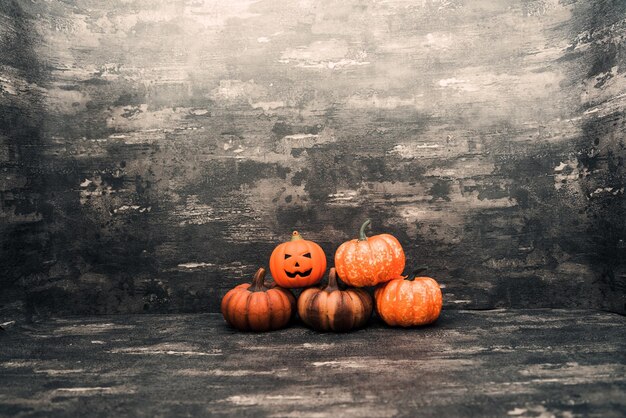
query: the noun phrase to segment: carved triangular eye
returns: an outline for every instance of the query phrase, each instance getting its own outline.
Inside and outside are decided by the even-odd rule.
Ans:
[[[303,255],[303,257],[310,258],[311,258],[311,253],[307,253]]]
[[[289,254],[285,254],[284,259],[287,259],[291,257],[291,255]]]

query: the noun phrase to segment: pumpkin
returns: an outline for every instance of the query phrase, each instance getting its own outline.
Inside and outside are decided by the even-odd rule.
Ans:
[[[303,322],[312,328],[319,331],[329,331],[344,332],[362,327],[372,315],[373,305],[371,296],[364,289],[348,288],[344,290],[339,288],[335,268],[331,268],[329,272],[328,284],[324,287],[306,289],[300,295],[297,306],[299,315]]]
[[[237,329],[244,331],[266,331],[279,329],[285,327],[295,312],[296,299],[289,290],[265,282],[265,269],[259,268],[254,277],[252,283],[240,284],[226,293],[221,302],[221,311],[227,323]]]
[[[290,241],[278,245],[273,251],[270,257],[270,269],[275,282],[280,286],[287,288],[295,288],[311,286],[319,282],[322,278],[326,270],[327,263],[325,254],[321,247],[315,242],[306,240],[296,231],[294,231]]]
[[[335,264],[338,274],[346,284],[357,287],[371,286],[394,279],[403,278],[401,274],[405,266],[405,255],[401,245],[397,239],[389,234],[382,234],[374,236],[368,238],[365,234],[365,228],[372,222],[368,219],[362,225],[359,232],[359,238],[341,244],[335,254]]]
[[[375,301],[378,314],[387,325],[405,327],[430,324],[438,319],[442,308],[442,294],[439,284],[431,277],[415,277],[415,272],[410,279],[396,279],[380,285],[375,291]]]

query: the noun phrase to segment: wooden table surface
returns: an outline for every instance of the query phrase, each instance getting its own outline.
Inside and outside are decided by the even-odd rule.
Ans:
[[[231,330],[217,314],[104,316],[54,319],[32,325],[16,325],[0,332],[0,416],[290,416],[450,416],[561,417],[584,416],[611,417],[626,416],[626,317],[597,311],[534,310],[497,310],[493,311],[445,311],[436,325],[415,329],[390,329],[374,318],[366,329],[349,334],[320,334],[295,323],[288,329],[264,334],[242,333]]]

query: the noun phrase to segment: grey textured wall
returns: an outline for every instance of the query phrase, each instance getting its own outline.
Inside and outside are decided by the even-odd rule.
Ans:
[[[391,232],[404,244],[409,266],[426,265],[444,286],[445,308],[544,307],[592,307],[625,313],[626,252],[624,143],[626,91],[626,1],[527,0],[303,1],[127,0],[5,0],[0,3],[0,157],[1,315],[16,312],[36,314],[196,311],[218,310],[219,297],[266,262],[271,250],[295,229],[322,245],[330,259],[338,244],[354,236],[363,218],[373,218],[374,233]]]

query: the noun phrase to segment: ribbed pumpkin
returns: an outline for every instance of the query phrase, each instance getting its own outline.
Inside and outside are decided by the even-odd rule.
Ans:
[[[370,237],[365,236],[365,229],[372,221],[368,219],[362,225],[359,232],[359,238],[341,244],[335,254],[335,264],[338,274],[346,284],[357,287],[371,286],[394,279],[403,278],[401,274],[405,266],[405,255],[401,245],[397,239],[389,234],[382,234]]]
[[[371,296],[364,289],[348,288],[343,290],[338,286],[336,270],[332,267],[329,272],[328,284],[324,287],[310,288],[303,291],[298,300],[298,312],[302,321],[313,329],[320,331],[329,331],[344,332],[359,328],[366,324],[372,313],[373,305]]]
[[[375,291],[375,301],[378,314],[388,325],[405,327],[430,324],[438,319],[442,306],[442,294],[439,284],[433,279],[429,277],[415,277],[415,273],[410,279],[396,279],[380,285]]]
[[[296,299],[290,291],[277,286],[273,283],[265,283],[265,269],[259,268],[251,283],[241,284],[230,290],[221,301],[221,311],[227,323],[233,327],[243,331],[266,331],[279,329],[285,327],[295,312]]]
[[[297,288],[310,286],[319,282],[322,278],[326,270],[327,263],[325,254],[321,247],[313,241],[305,240],[297,231],[293,231],[291,241],[279,244],[273,251],[270,257],[270,269],[275,282],[280,286],[287,288]]]

